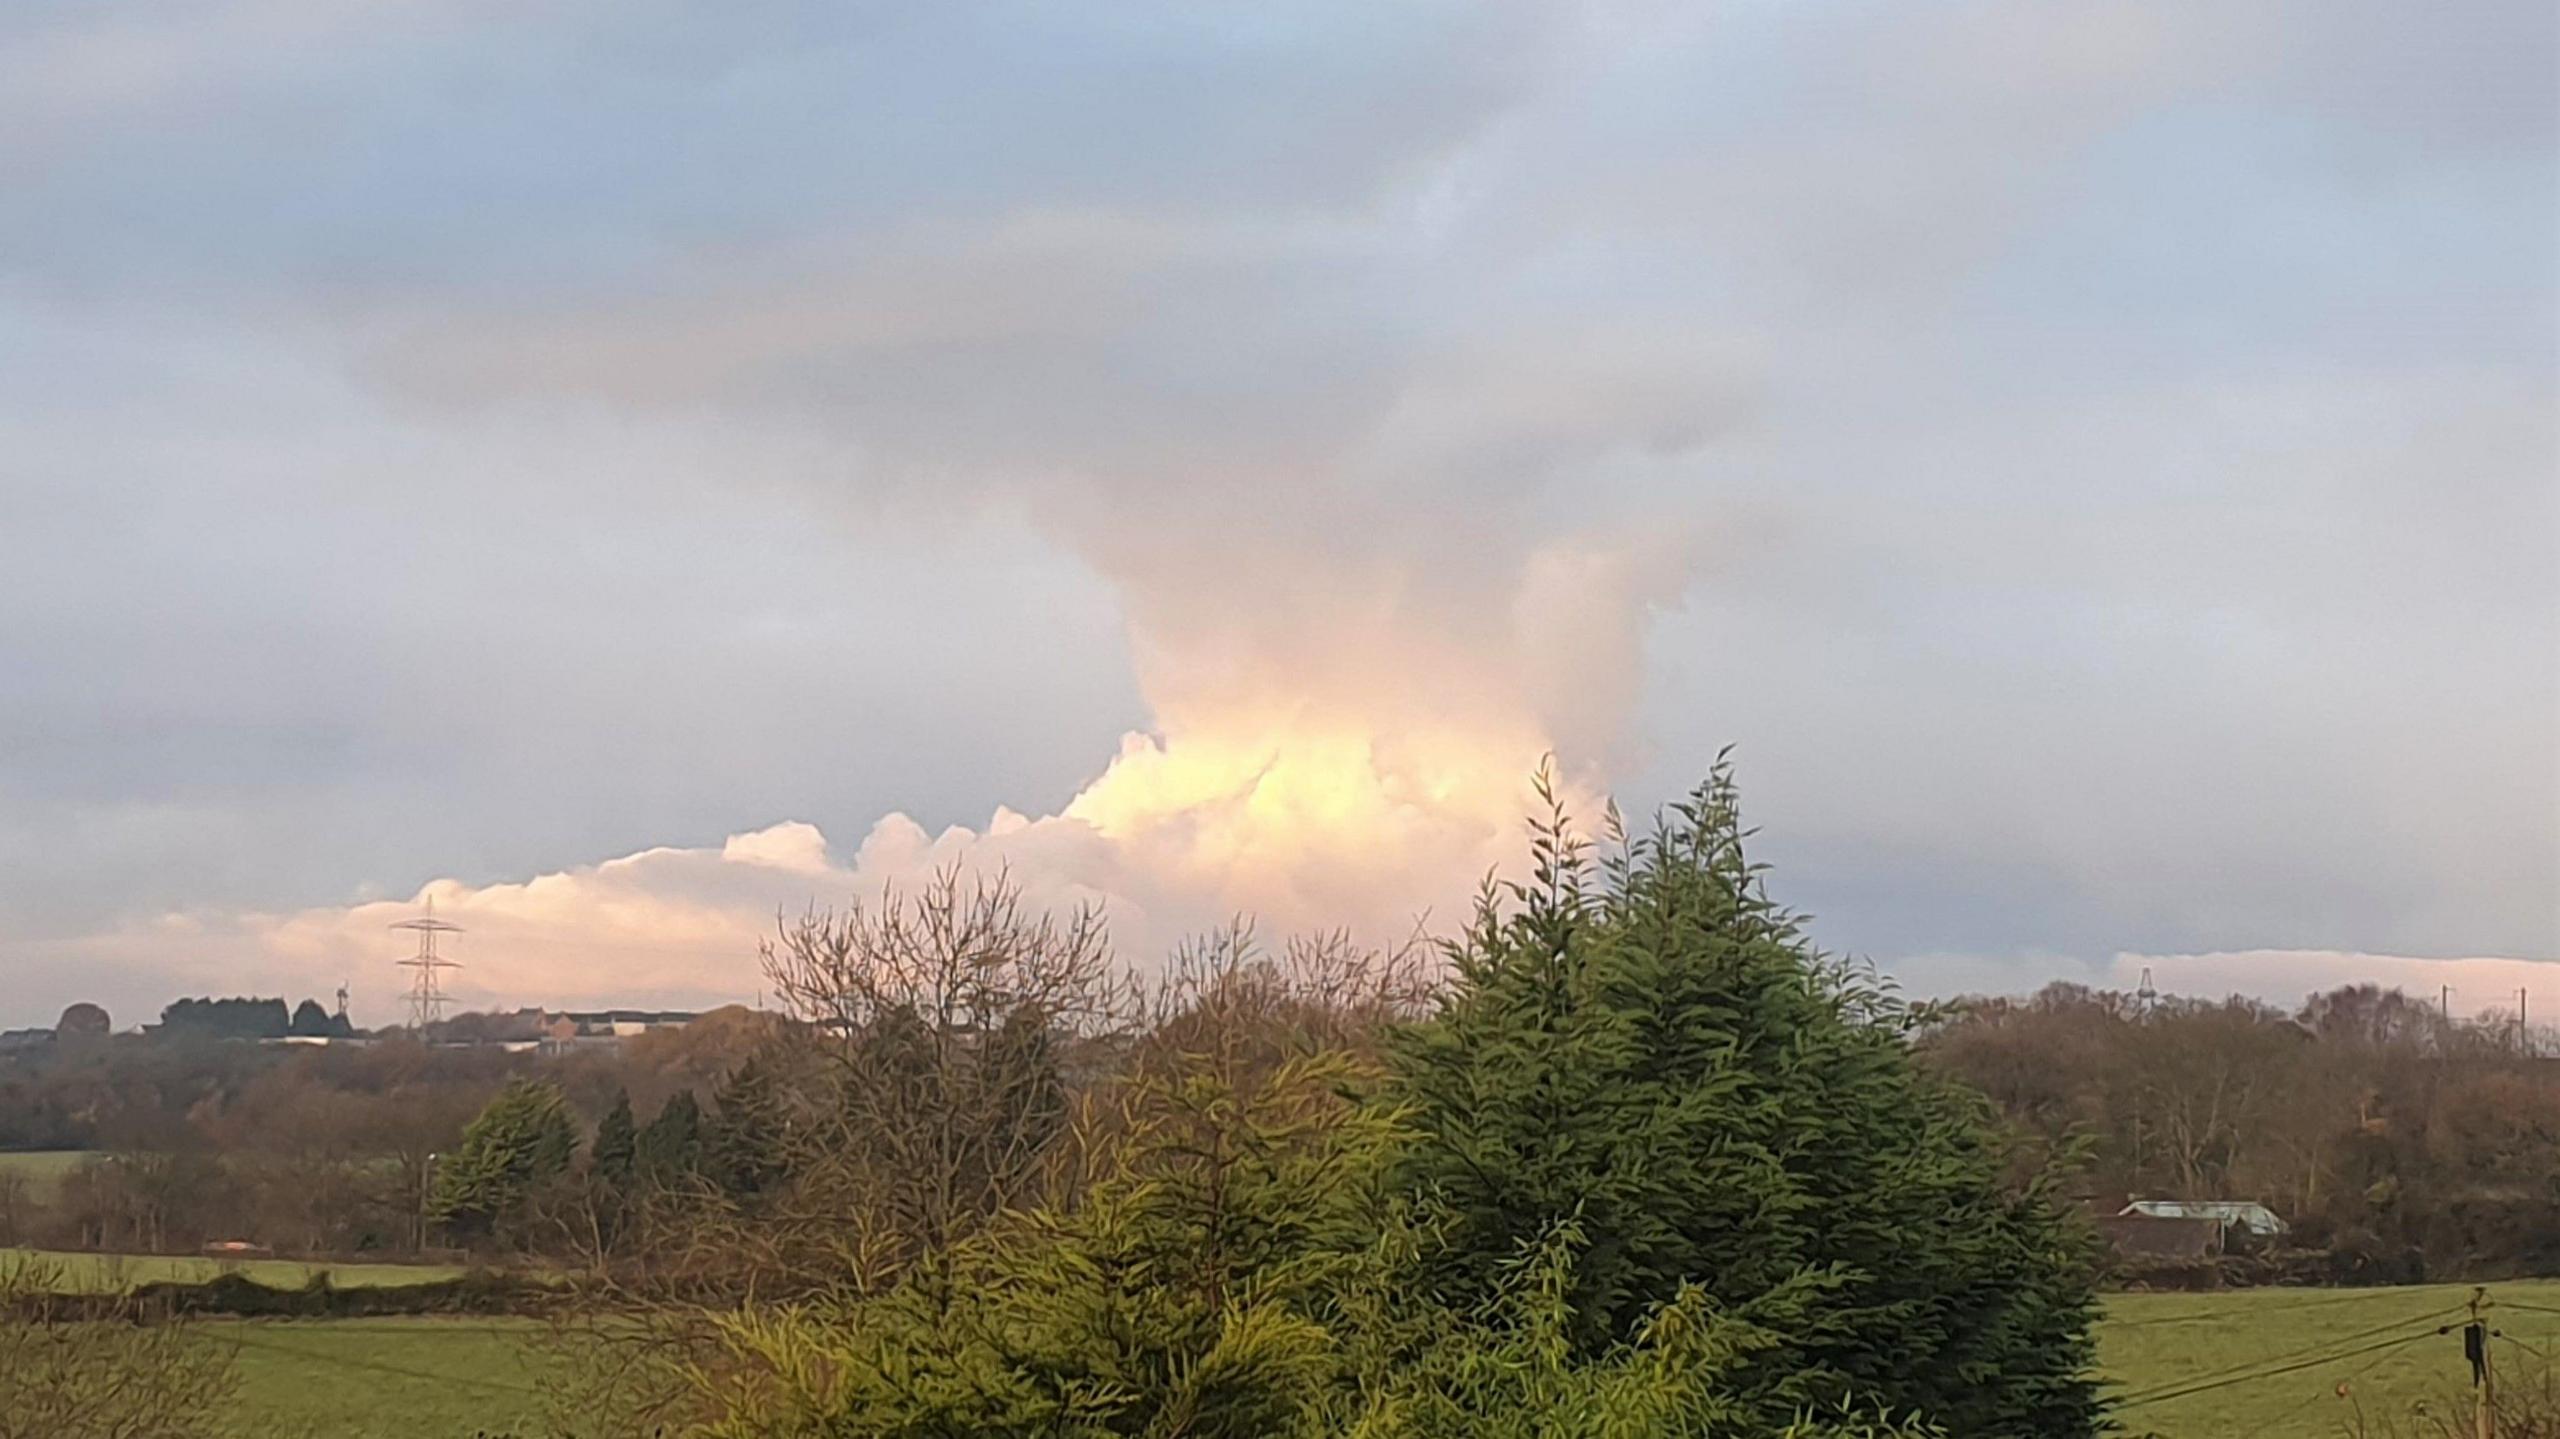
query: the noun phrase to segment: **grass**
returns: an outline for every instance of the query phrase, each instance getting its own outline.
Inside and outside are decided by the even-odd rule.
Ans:
[[[343,1264],[264,1259],[222,1260],[200,1257],[121,1255],[0,1248],[0,1269],[25,1262],[40,1265],[52,1276],[56,1290],[67,1293],[114,1293],[145,1283],[164,1281],[200,1282],[226,1271],[237,1271],[263,1284],[280,1288],[299,1288],[322,1270],[340,1288],[386,1287],[451,1279],[463,1271],[452,1267],[408,1264]]]
[[[50,1151],[0,1151],[0,1176],[15,1175],[26,1181],[29,1197],[37,1203],[49,1203],[72,1170],[95,1155],[88,1151],[54,1150]]]
[[[2378,1433],[2409,1424],[2413,1405],[2468,1415],[2469,1372],[2459,1331],[2436,1335],[2436,1326],[2461,1323],[2471,1285],[2432,1285],[2368,1290],[2267,1289],[2210,1294],[2123,1295],[2111,1298],[2100,1332],[2102,1367],[2117,1382],[2126,1432],[2180,1439],[2320,1439],[2352,1433],[2360,1418]],[[2560,1343],[2560,1281],[2517,1281],[2489,1285],[2492,1325],[2506,1337],[2492,1346],[2495,1362],[2520,1365],[2527,1357],[2521,1345],[2552,1353]],[[2218,1387],[2142,1403],[2145,1397],[2208,1384]],[[2266,1372],[2297,1362],[2304,1366],[2281,1374]]]
[[[207,1342],[230,1345],[237,1353],[240,1405],[255,1434],[333,1439],[469,1439],[477,1434],[536,1436],[543,1430],[545,1383],[554,1377],[546,1327],[538,1321],[476,1318],[404,1318],[300,1321],[206,1321],[198,1331]]]

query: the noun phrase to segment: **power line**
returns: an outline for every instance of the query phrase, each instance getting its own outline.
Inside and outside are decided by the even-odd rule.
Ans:
[[[2383,1351],[2368,1357],[2337,1381],[2337,1387],[2331,1391],[2341,1397],[2352,1383],[2360,1378],[2385,1356]],[[2284,1416],[2284,1423],[2288,1425],[2320,1400],[2324,1395],[2316,1391]],[[2423,1338],[2434,1335],[2412,1337]]]
[[[2420,1333],[2385,1339],[2360,1347],[2304,1359],[2275,1367],[2189,1385],[2118,1401],[2116,1408],[2128,1409],[2191,1396],[2241,1384],[2254,1382],[2440,1336],[2451,1331],[2453,1326],[2445,1325]]]
[[[2430,1324],[2462,1311],[2464,1306],[2457,1305],[2425,1314],[2402,1317],[2358,1331],[2287,1351],[2261,1356],[2224,1369],[2168,1382],[2169,1387],[2178,1387],[2240,1374],[2270,1364],[2275,1364],[2404,1329],[2413,1324]],[[2429,1330],[2433,1335],[2450,1332],[2447,1326],[2439,1326]],[[2134,1402],[2148,1402],[2138,1397]]]
[[[2359,1289],[2342,1294],[2330,1293],[2289,1303],[2252,1306],[2243,1311],[2225,1307],[2161,1316],[2111,1322],[2109,1327],[2116,1330],[2213,1319],[2228,1322],[2239,1322],[2262,1315],[2369,1302],[2377,1290]]]
[[[2266,1380],[2362,1356],[2371,1356],[2347,1376],[2351,1379],[2371,1368],[2382,1354],[2416,1342],[2453,1333],[2461,1324],[2430,1322],[2469,1310],[2486,1337],[2505,1341],[2522,1352],[2540,1357],[2543,1351],[2479,1322],[2478,1316],[2486,1291],[2475,1290],[2473,1302],[2425,1315],[2407,1317],[2323,1343],[2220,1371],[2171,1382],[2167,1386],[2117,1399],[2113,1407],[2123,1411]],[[2560,1307],[2499,1301],[2499,1307],[2560,1316]],[[2391,1334],[2359,1345],[2357,1341],[2415,1324],[2431,1324],[2424,1332]],[[2318,1399],[2316,1394],[2292,1411],[2296,1415]],[[2204,1316],[2172,1316],[2156,1322],[2168,1322]],[[2283,1307],[2290,1309],[2318,1306],[2307,1303]]]

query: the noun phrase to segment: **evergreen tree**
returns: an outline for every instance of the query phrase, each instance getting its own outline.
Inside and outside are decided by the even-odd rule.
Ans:
[[[1738,1381],[1765,1419],[1851,1401],[1915,1414],[1958,1435],[2050,1439],[2096,1432],[2103,1408],[2090,1377],[2092,1300],[2085,1239],[2042,1178],[2017,1189],[2003,1181],[2008,1153],[1982,1102],[1915,1064],[1897,1005],[1804,941],[1798,919],[1769,902],[1745,853],[1731,773],[1725,765],[1645,837],[1596,869],[1556,808],[1539,838],[1533,882],[1509,887],[1508,915],[1489,889],[1470,934],[1451,948],[1455,983],[1437,1015],[1397,1039],[1392,1098],[1417,1128],[1404,1177],[1449,1206],[1448,1248],[1430,1266],[1444,1300],[1458,1305],[1496,1292],[1505,1265],[1568,1222],[1586,1237],[1565,1281],[1576,1350],[1597,1357],[1639,1335],[1648,1317],[1693,1284],[1724,1313],[1769,1320],[1786,1341],[1757,1353]]]
[[[334,1017],[313,999],[305,998],[293,1009],[287,1032],[292,1036],[311,1037],[328,1037],[336,1032]]]
[[[538,1187],[568,1170],[577,1144],[576,1128],[561,1090],[546,1081],[518,1080],[507,1086],[466,1128],[461,1145],[438,1169],[429,1217],[456,1237],[467,1240],[489,1237]]]
[[[700,1106],[692,1090],[679,1090],[638,1134],[635,1145],[635,1171],[639,1177],[663,1186],[674,1185],[701,1172],[704,1164],[704,1137]]]
[[[634,1172],[638,1132],[627,1090],[617,1089],[614,1101],[600,1122],[589,1149],[589,1173],[599,1180],[614,1185],[626,1183]]]
[[[600,1121],[590,1145],[583,1180],[585,1215],[592,1226],[590,1237],[600,1250],[610,1250],[622,1236],[634,1211],[633,1180],[637,1172],[639,1136],[627,1090],[617,1089],[614,1101]]]
[[[707,1146],[708,1171],[725,1193],[747,1200],[770,1191],[787,1173],[788,1112],[785,1101],[762,1055],[750,1055],[728,1078],[714,1096],[715,1110]]]

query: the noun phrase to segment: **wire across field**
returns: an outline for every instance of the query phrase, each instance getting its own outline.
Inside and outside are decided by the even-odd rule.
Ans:
[[[2321,1439],[2346,1431],[2360,1414],[2380,1428],[2384,1419],[2405,1419],[2416,1406],[2467,1413],[2469,1374],[2459,1331],[2473,1287],[2466,1284],[2358,1290],[2269,1289],[2210,1294],[2123,1295],[2111,1298],[2100,1332],[2102,1367],[2116,1383],[2123,1425],[2129,1434],[2157,1433],[2175,1439]],[[2502,1336],[2543,1350],[2560,1341],[2560,1280],[2490,1284],[2489,1320]]]

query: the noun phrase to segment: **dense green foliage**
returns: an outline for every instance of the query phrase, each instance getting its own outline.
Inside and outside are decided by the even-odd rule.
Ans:
[[[1458,974],[1437,1016],[1397,1038],[1395,1088],[1417,1133],[1402,1164],[1407,1182],[1450,1206],[1449,1242],[1432,1271],[1451,1303],[1489,1295],[1518,1252],[1570,1221],[1586,1236],[1566,1284],[1576,1350],[1596,1357],[1629,1340],[1688,1287],[1785,1335],[1735,1376],[1764,1417],[1854,1401],[1921,1416],[1967,1436],[2090,1434],[2101,1409],[2088,1372],[2092,1299],[2085,1238],[2041,1184],[2005,1184],[2006,1151],[1980,1100],[1914,1065],[1895,1006],[1805,944],[1796,919],[1767,899],[1745,851],[1731,777],[1724,770],[1610,862],[1594,865],[1558,816],[1540,837],[1538,871],[1506,914],[1489,897],[1468,937],[1452,951]]]
[[[590,1145],[588,1163],[590,1173],[599,1180],[611,1184],[628,1183],[636,1163],[638,1130],[627,1090],[617,1089],[612,1103],[600,1121]]]
[[[1740,1366],[1781,1339],[1687,1289],[1650,1315],[1630,1341],[1586,1358],[1569,1344],[1568,1278],[1582,1243],[1568,1225],[1506,1263],[1482,1305],[1453,1309],[1414,1281],[1441,1239],[1382,1188],[1404,1135],[1390,1110],[1343,1097],[1363,1076],[1344,1055],[1308,1056],[1249,1077],[1197,1069],[1135,1086],[1106,1178],[1071,1205],[1021,1213],[963,1242],[885,1298],[842,1309],[734,1317],[726,1334],[744,1375],[707,1432],[727,1439],[899,1435],[1048,1439],[1177,1434],[1212,1439],[1578,1439],[1582,1436],[1836,1436],[1918,1432],[1865,1423],[1768,1422],[1732,1397]]]
[[[750,1055],[714,1095],[715,1114],[704,1154],[709,1174],[723,1192],[746,1201],[772,1190],[789,1170],[790,1123],[785,1098],[763,1056]]]
[[[458,1239],[476,1239],[489,1235],[502,1218],[521,1207],[543,1184],[567,1172],[577,1147],[577,1129],[560,1088],[545,1082],[523,1080],[509,1084],[465,1130],[461,1147],[438,1168],[429,1217]]]
[[[693,1092],[688,1089],[675,1093],[637,1136],[635,1148],[635,1170],[644,1178],[661,1185],[672,1185],[701,1172],[706,1155],[701,1109]]]

